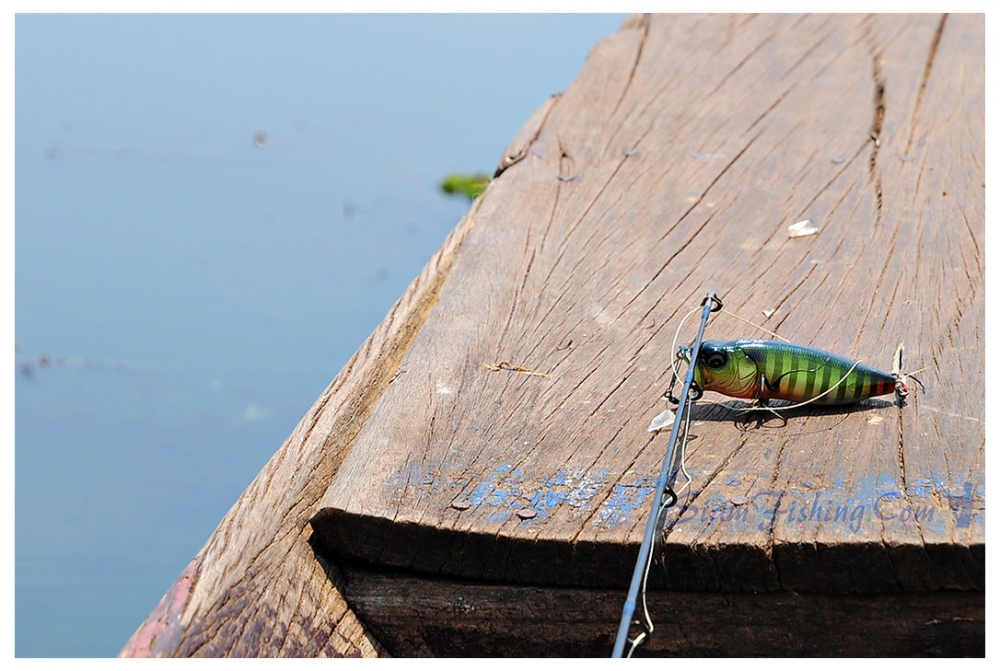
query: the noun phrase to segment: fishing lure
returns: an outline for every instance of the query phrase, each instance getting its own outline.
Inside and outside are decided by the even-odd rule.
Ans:
[[[710,291],[700,307],[693,309],[684,316],[678,326],[671,348],[675,347],[684,321],[701,308],[702,318],[694,345],[678,347],[669,388],[663,399],[678,407],[676,416],[669,407],[653,419],[648,430],[654,433],[672,425],[670,441],[657,486],[653,512],[649,518],[612,655],[621,658],[626,642],[632,643],[628,656],[653,633],[654,627],[646,606],[646,582],[652,562],[651,538],[663,512],[677,503],[680,493],[693,481],[684,464],[693,403],[707,390],[733,397],[754,400],[765,407],[771,399],[793,401],[792,407],[812,403],[832,405],[845,404],[892,393],[901,401],[908,395],[907,375],[923,386],[911,373],[902,373],[904,348],[901,343],[894,353],[892,374],[850,359],[818,349],[775,340],[748,339],[702,341],[710,312],[721,311],[746,321],[724,309],[721,300]],[[677,364],[680,359],[689,364],[680,399],[673,395],[674,384],[680,377]],[[627,638],[631,624],[640,625],[644,630],[633,638]],[[638,598],[641,598],[643,618],[632,620]],[[678,473],[687,480],[680,488],[675,487]]]
[[[904,373],[890,374],[857,361],[818,349],[774,340],[743,339],[727,341],[712,340],[703,343],[697,357],[694,380],[699,389],[694,392],[698,398],[701,391],[714,391],[730,397],[756,400],[765,405],[772,399],[829,405],[846,404],[895,392],[900,400],[909,393]],[[690,363],[690,348],[680,347],[677,356]]]

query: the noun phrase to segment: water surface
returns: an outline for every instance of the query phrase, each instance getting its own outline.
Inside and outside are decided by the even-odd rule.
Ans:
[[[15,21],[15,257],[15,597],[17,656],[114,656],[200,548],[229,508],[454,227],[469,203],[440,193],[437,184],[450,171],[492,171],[508,142],[545,98],[569,85],[597,40],[619,29],[623,15],[516,16],[18,15]]]

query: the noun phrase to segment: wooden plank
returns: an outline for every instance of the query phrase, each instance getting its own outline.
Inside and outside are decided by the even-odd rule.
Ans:
[[[538,114],[501,173],[461,223],[462,241],[436,302],[347,451],[313,519],[318,547],[338,556],[443,575],[512,582],[610,587],[627,584],[667,439],[645,431],[669,379],[670,343],[680,320],[711,288],[742,316],[762,322],[786,337],[889,369],[896,344],[903,342],[926,387],[901,408],[881,399],[849,408],[790,410],[786,423],[746,421],[739,402],[699,404],[687,456],[692,489],[667,522],[662,554],[671,589],[728,591],[783,590],[839,593],[984,589],[984,22],[982,16],[684,16],[637,17],[594,49],[576,82]],[[762,334],[726,313],[708,324],[711,338],[758,337]],[[808,217],[822,229],[813,237],[788,239],[787,226]]]
[[[564,94],[547,101],[505,152],[494,182],[221,523],[192,564],[122,651],[123,656],[470,654],[502,644],[529,652],[541,624],[565,611],[578,625],[544,630],[566,653],[608,654],[667,437],[645,431],[668,381],[672,337],[682,316],[711,288],[744,318],[775,310],[766,325],[786,337],[884,367],[900,340],[927,387],[901,408],[880,400],[850,408],[789,410],[786,422],[747,420],[737,402],[698,404],[687,456],[692,486],[666,520],[652,582],[655,614],[685,629],[658,630],[647,651],[658,654],[982,654],[985,547],[984,267],[984,21],[982,16],[684,16],[635,17],[594,49],[579,77]],[[469,584],[349,569],[354,560],[481,581],[536,584]],[[759,336],[740,319],[721,313],[708,325],[711,337]],[[821,226],[815,237],[787,239],[786,226],[808,216]],[[473,629],[448,616],[462,597]],[[780,638],[782,620],[802,620],[791,641]],[[854,636],[843,622],[878,632]],[[700,631],[689,645],[676,636]]]
[[[656,626],[652,635],[636,656],[871,656],[894,657],[929,656],[985,656],[985,592],[946,591],[881,595],[837,595],[782,592],[743,594],[675,591],[650,593],[648,605]],[[451,656],[478,657],[605,657],[613,646],[623,598],[622,591],[454,582],[367,570],[348,569],[345,594],[359,615],[397,657]]]

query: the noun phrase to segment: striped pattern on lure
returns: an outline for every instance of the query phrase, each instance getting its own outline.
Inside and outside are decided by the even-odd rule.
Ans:
[[[895,392],[899,383],[903,385],[900,393],[906,394],[905,383],[893,375],[847,358],[814,348],[773,340],[744,339],[727,341],[710,340],[702,343],[694,373],[694,381],[703,390],[743,399],[756,399],[763,402],[773,399],[829,405],[846,404]],[[682,348],[679,356],[689,361],[690,348]]]

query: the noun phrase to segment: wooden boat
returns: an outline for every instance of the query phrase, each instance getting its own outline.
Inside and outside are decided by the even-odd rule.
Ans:
[[[723,297],[729,310],[792,339],[886,368],[898,342],[907,342],[908,360],[930,369],[904,407],[880,400],[846,408],[792,410],[784,423],[749,421],[708,394],[696,407],[686,460],[692,483],[659,535],[649,587],[649,612],[657,628],[637,655],[985,655],[984,16],[635,16],[594,48],[575,83],[542,106],[506,150],[494,180],[423,271],[234,506],[179,580],[122,651],[123,656],[609,655],[665,448],[665,437],[646,432],[670,378],[671,340],[680,318],[711,289]],[[760,337],[745,322],[723,312],[708,324],[713,338]],[[820,229],[813,236],[789,238],[787,227],[808,217]]]

